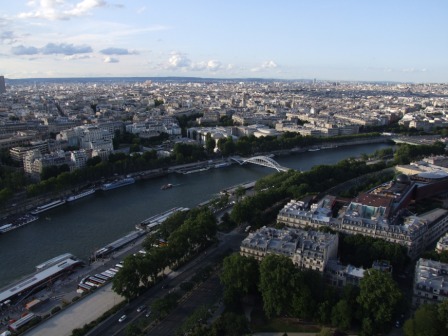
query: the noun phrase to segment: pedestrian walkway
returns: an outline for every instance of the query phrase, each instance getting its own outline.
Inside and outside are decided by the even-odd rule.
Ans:
[[[24,334],[28,336],[67,336],[71,335],[73,329],[79,328],[101,316],[104,313],[125,299],[112,291],[112,284],[108,284],[85,298],[76,303],[71,305],[52,318],[44,322],[29,332]]]

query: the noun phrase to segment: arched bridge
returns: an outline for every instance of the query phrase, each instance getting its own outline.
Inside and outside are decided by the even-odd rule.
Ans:
[[[256,156],[250,158],[234,157],[230,158],[233,160],[241,165],[242,165],[246,163],[251,163],[259,165],[266,167],[276,169],[279,173],[280,171],[284,172],[289,170],[291,168],[284,167],[277,163],[276,161],[269,157],[265,156]]]

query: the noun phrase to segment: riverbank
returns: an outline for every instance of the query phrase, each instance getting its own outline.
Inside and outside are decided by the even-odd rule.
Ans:
[[[69,252],[85,260],[95,251],[135,229],[135,225],[145,219],[175,207],[187,207],[191,208],[216,196],[224,189],[250,181],[256,181],[265,176],[277,172],[272,169],[252,164],[234,165],[217,169],[210,169],[206,172],[191,174],[170,174],[154,179],[140,180],[133,184],[105,192],[99,192],[74,202],[70,202],[47,212],[36,221],[19,229],[11,231],[4,235],[0,235],[1,242],[0,247],[0,268],[5,270],[0,276],[0,286],[5,285],[33,271],[34,266],[57,255]],[[276,157],[276,161],[283,166],[302,171],[310,170],[315,165],[331,165],[349,157],[357,157],[364,153],[370,153],[389,146],[381,144],[370,144],[361,146],[348,146]],[[161,186],[171,184],[176,186],[161,192]]]
[[[17,217],[25,214],[31,211],[38,206],[48,203],[55,199],[61,198],[66,198],[73,194],[74,190],[79,191],[84,189],[92,185],[99,185],[104,182],[100,180],[87,184],[85,184],[56,193],[51,193],[34,197],[27,197],[23,191],[11,197],[13,201],[8,206],[4,207],[1,210],[3,216],[0,220],[0,226],[8,224],[8,220],[12,217]],[[165,168],[160,168],[127,174],[137,180],[157,179],[173,173],[185,173],[185,174],[203,171],[213,168],[222,163],[229,163],[228,158],[222,158],[220,159],[208,160],[192,163],[179,165],[175,165]],[[390,137],[381,136],[373,138],[334,142],[324,142],[317,146],[320,151],[329,148],[363,145],[386,143],[391,141]],[[305,152],[311,149],[316,150],[315,146],[309,147],[298,147],[290,149],[279,150],[268,153],[257,153],[257,155],[267,155],[271,154],[280,156],[287,155],[291,155]]]

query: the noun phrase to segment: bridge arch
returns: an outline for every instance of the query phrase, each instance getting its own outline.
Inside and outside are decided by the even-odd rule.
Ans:
[[[246,163],[251,163],[259,165],[266,167],[276,169],[279,173],[280,171],[284,172],[289,170],[289,168],[281,166],[281,165],[271,158],[266,156],[254,156],[256,157],[246,158],[239,158],[233,157],[232,159],[242,165]]]

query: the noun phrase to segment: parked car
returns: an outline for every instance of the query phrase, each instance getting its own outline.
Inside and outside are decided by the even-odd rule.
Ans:
[[[146,306],[144,305],[142,305],[137,308],[137,312],[141,312],[145,310],[146,308]]]
[[[146,314],[145,316],[148,317],[150,317],[151,313],[150,309]]]

